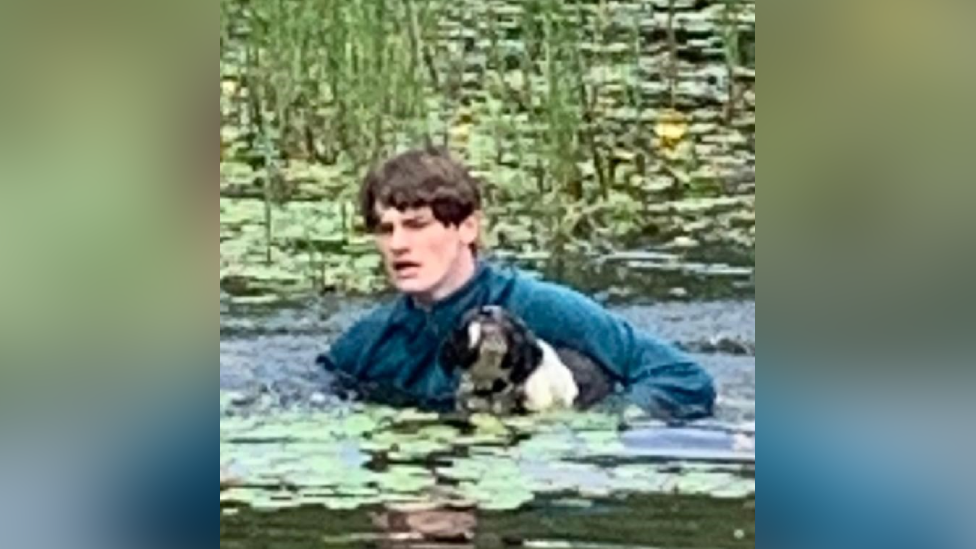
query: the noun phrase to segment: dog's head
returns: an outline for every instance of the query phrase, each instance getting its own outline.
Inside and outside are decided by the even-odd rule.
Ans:
[[[452,376],[459,369],[462,374],[457,396],[458,406],[461,410],[472,412],[508,413],[518,409],[522,399],[521,390],[522,386],[542,360],[544,352],[534,334],[520,319],[500,307],[489,306],[469,311],[453,332],[442,345],[439,360],[440,365]]]

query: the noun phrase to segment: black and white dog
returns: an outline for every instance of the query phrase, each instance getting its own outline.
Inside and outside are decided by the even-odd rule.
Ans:
[[[500,307],[489,306],[469,311],[442,346],[439,359],[440,364],[450,375],[460,368],[462,374],[456,397],[458,410],[462,412],[481,412],[502,415],[516,413],[530,413],[569,408],[585,409],[599,402],[613,391],[614,382],[605,369],[586,356],[570,349],[556,349],[536,336],[521,319]]]

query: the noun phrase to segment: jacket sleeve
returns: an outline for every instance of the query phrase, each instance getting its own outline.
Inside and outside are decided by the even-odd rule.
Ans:
[[[365,374],[363,368],[364,357],[378,344],[386,327],[385,319],[388,315],[388,310],[379,307],[357,322],[333,342],[328,350],[317,358],[317,364],[332,376],[333,390],[341,396],[346,396],[350,393],[365,393],[366,385],[363,378]]]
[[[379,308],[358,322],[334,341],[328,351],[317,358],[317,364],[330,374],[331,392],[341,398],[367,401],[394,407],[419,407],[427,410],[446,411],[453,408],[453,393],[446,395],[428,391],[412,392],[400,387],[392,377],[378,377],[371,375],[369,363],[374,352],[380,352],[380,344],[387,335],[390,326],[391,306]]]
[[[569,347],[588,356],[604,366],[624,389],[627,399],[656,417],[667,420],[693,420],[713,416],[716,397],[714,379],[698,364],[672,346],[638,330],[625,320],[611,313],[591,299],[575,291],[558,285],[524,280],[521,289],[513,293],[510,308],[522,317],[539,337],[557,346]]]

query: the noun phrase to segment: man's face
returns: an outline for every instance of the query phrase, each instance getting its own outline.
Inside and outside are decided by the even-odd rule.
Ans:
[[[447,296],[465,283],[471,256],[470,246],[478,239],[479,225],[477,215],[472,215],[459,226],[446,226],[435,218],[430,207],[400,211],[396,209],[377,206],[380,222],[377,227],[376,239],[391,281],[398,290],[426,301],[435,301]]]

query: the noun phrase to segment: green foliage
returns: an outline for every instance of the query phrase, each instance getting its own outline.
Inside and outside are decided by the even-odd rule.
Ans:
[[[505,220],[489,234],[516,249],[556,253],[608,246],[605,240],[661,233],[659,220],[640,214],[656,204],[690,198],[717,198],[727,193],[725,182],[754,164],[754,148],[748,145],[755,128],[754,64],[755,4],[741,0],[717,0],[693,5],[664,0],[622,2],[561,0],[221,0],[221,160],[223,197],[237,192],[263,201],[264,264],[275,262],[280,238],[276,210],[289,201],[316,199],[342,204],[341,213],[352,212],[359,181],[367,165],[395,151],[428,142],[448,145],[487,179],[487,200]],[[334,275],[341,261],[323,254],[310,269],[319,282]],[[358,237],[353,220],[344,220],[338,237],[348,244]],[[666,126],[676,139],[658,134],[663,121],[677,116],[681,124]]]
[[[427,44],[441,13],[442,1],[368,0],[225,0],[222,5],[221,80],[232,79],[246,97],[237,122],[250,134],[261,133],[275,141],[275,151],[287,158],[304,157],[327,163],[346,161],[359,169],[397,145],[417,139],[427,129],[416,124],[426,110],[428,80],[424,59],[430,57]]]

